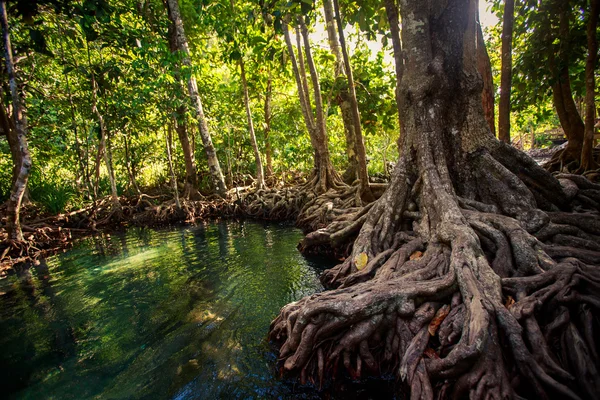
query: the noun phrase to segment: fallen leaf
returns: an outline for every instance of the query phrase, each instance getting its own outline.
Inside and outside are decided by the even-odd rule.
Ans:
[[[356,256],[354,260],[356,268],[360,271],[361,270],[367,265],[368,261],[368,257],[366,253],[364,251]]]
[[[509,295],[505,304],[506,308],[508,309],[512,308],[511,307],[515,302],[515,300],[510,296]]]
[[[423,353],[425,355],[429,358],[432,359],[440,359],[440,357],[436,352],[435,350],[431,348],[427,348]]]
[[[450,306],[448,305],[444,305],[439,309],[434,317],[431,321],[428,328],[428,331],[431,336],[435,335],[440,325],[449,313],[450,311]]]
[[[420,259],[423,255],[424,254],[420,251],[415,251],[410,257],[409,259],[412,260],[416,260]]]

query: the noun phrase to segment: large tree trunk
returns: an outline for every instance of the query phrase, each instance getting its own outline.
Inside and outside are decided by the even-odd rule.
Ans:
[[[351,184],[357,178],[358,164],[355,141],[356,137],[354,126],[354,120],[351,103],[350,96],[347,88],[342,88],[337,98],[337,103],[340,108],[346,141],[346,153],[348,161],[348,165],[342,176],[344,182]],[[323,3],[325,20],[328,37],[329,46],[336,59],[334,74],[336,81],[340,75],[344,74],[344,60],[341,52],[334,19],[333,5],[331,0],[324,0]]]
[[[592,151],[593,147],[595,126],[595,68],[597,59],[598,45],[596,36],[597,32],[598,18],[600,9],[598,0],[590,0],[590,8],[587,29],[588,54],[586,62],[586,73],[585,122],[585,132],[581,158],[581,169],[584,171],[597,168],[597,164],[593,157]]]
[[[503,19],[502,44],[501,53],[501,79],[500,92],[499,111],[498,134],[498,139],[510,144],[510,101],[512,81],[512,46],[514,15],[514,0],[505,0]]]
[[[202,197],[199,192],[199,187],[197,174],[197,170],[194,152],[194,146],[191,145],[188,134],[185,112],[187,108],[183,104],[176,108],[176,123],[175,128],[181,145],[184,158],[185,171],[186,173],[183,197],[189,199],[196,200]],[[168,29],[168,39],[170,51],[174,54],[178,51],[177,38],[175,25],[171,22]],[[175,71],[174,75],[178,85],[180,84],[180,76],[179,65],[174,66]]]
[[[580,177],[561,175],[561,183],[521,152],[493,138],[484,116],[481,99],[482,81],[477,69],[477,0],[432,1],[427,8],[418,0],[400,1],[406,62],[400,93],[403,127],[401,152],[388,189],[380,199],[360,211],[344,215],[327,227],[307,235],[303,247],[326,244],[339,248],[354,239],[352,251],[343,263],[324,273],[321,281],[338,289],[315,294],[284,307],[271,326],[271,338],[279,344],[283,369],[322,380],[341,366],[355,377],[367,372],[395,371],[408,386],[414,399],[475,398],[591,398],[600,390],[598,359],[599,341],[594,331],[600,328],[591,310],[600,307],[600,246],[592,241],[600,239],[600,218],[594,214],[580,215],[557,211],[570,207],[570,201],[581,201],[578,190],[600,202],[597,187]],[[560,183],[571,189],[564,193]]]
[[[6,1],[0,1],[1,21],[5,54],[4,53],[8,75],[13,107],[14,124],[16,136],[14,141],[18,149],[19,156],[14,159],[19,162],[16,170],[19,171],[13,179],[11,191],[7,206],[7,231],[9,239],[14,240],[23,241],[23,236],[20,221],[20,211],[22,202],[26,189],[32,163],[31,157],[28,148],[27,137],[27,122],[23,105],[18,92],[17,81],[13,59],[6,5]],[[10,129],[6,131],[7,137],[11,134]]]
[[[208,166],[214,189],[216,193],[223,197],[226,195],[226,187],[221,169],[207,124],[198,90],[196,79],[192,71],[192,67],[187,40],[179,8],[178,0],[167,0],[167,9],[169,19],[175,28],[177,48],[182,54],[182,63],[191,71],[188,80],[188,90],[197,117],[199,131],[207,158]]]
[[[260,153],[256,138],[252,116],[249,96],[244,63],[242,59],[240,59],[239,63],[244,96],[244,101],[251,144],[254,152],[256,167],[256,183],[257,189],[261,189],[265,187],[264,172]]]

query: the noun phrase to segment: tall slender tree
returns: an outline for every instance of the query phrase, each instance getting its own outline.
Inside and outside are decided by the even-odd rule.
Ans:
[[[396,88],[395,92],[396,102],[398,109],[398,114],[400,131],[402,132],[402,122],[400,119],[401,112],[400,105],[400,83],[402,79],[404,71],[404,65],[402,44],[400,34],[399,14],[397,4],[395,0],[384,0],[385,7],[391,35],[395,69],[396,75]],[[398,142],[398,146],[400,146],[400,142],[402,135],[400,135]]]
[[[501,78],[499,108],[498,138],[507,143],[511,142],[510,133],[510,103],[512,83],[512,46],[513,36],[514,14],[514,4],[515,0],[505,0],[503,19],[501,58]]]
[[[340,90],[339,94],[336,98],[341,114],[344,130],[346,142],[346,153],[348,164],[342,176],[343,180],[347,183],[352,183],[357,177],[358,165],[358,161],[355,142],[356,138],[354,124],[354,119],[348,91],[348,87],[345,84]],[[335,57],[334,78],[336,80],[345,74],[344,65],[344,60],[340,48],[333,8],[333,4],[331,0],[324,0],[323,3],[325,20],[328,37],[329,46]],[[335,82],[331,90],[335,88]]]
[[[259,190],[266,186],[264,176],[263,166],[254,128],[254,126],[250,104],[250,99],[243,58],[241,58],[238,62],[240,69],[240,73],[243,91],[245,109],[247,118],[248,130],[254,154],[256,167],[256,185]]]
[[[188,127],[186,115],[186,104],[182,101],[176,109],[174,113],[175,128],[183,152],[185,169],[186,174],[183,197],[194,200],[200,198],[196,164],[194,148],[191,143],[188,133]],[[173,22],[170,22],[168,29],[168,36],[169,48],[172,54],[178,53],[179,49],[177,42],[177,37],[176,28]],[[179,64],[175,64],[173,68],[176,85],[181,86],[181,76]]]
[[[227,189],[221,169],[208,127],[208,124],[204,113],[202,103],[200,98],[196,79],[192,70],[192,67],[188,44],[179,7],[178,0],[166,0],[166,6],[169,19],[175,28],[177,48],[182,56],[181,62],[188,70],[188,90],[195,111],[198,127],[203,144],[208,163],[209,170],[215,192],[221,196],[225,197]]]
[[[496,135],[495,122],[495,107],[494,102],[495,94],[491,64],[488,52],[486,47],[480,20],[478,15],[477,26],[478,24],[477,35],[477,62],[478,70],[482,77],[483,81],[482,101],[484,113],[492,134]]]
[[[17,162],[16,175],[13,180],[10,195],[7,206],[7,230],[9,239],[20,241],[23,240],[20,217],[20,211],[23,198],[29,177],[32,164],[31,156],[29,152],[27,139],[28,129],[24,106],[19,93],[17,77],[14,64],[6,6],[6,0],[0,1],[0,22],[2,27],[4,50],[4,54],[8,76],[13,109],[14,125],[14,130],[5,128],[7,136],[14,135],[13,141],[18,149],[18,156],[13,159]]]
[[[309,185],[318,193],[324,193],[330,188],[340,186],[342,182],[331,162],[328,146],[328,142],[318,77],[311,53],[307,26],[301,19],[297,21],[296,32],[298,57],[296,59],[289,31],[288,21],[291,16],[287,16],[283,21],[282,27],[290,61],[297,86],[300,105],[306,126],[309,133],[314,154],[314,169]],[[308,85],[304,63],[303,48],[309,68],[315,97],[315,115],[312,110]],[[305,43],[302,47],[302,38]]]
[[[340,10],[338,0],[333,0],[334,7],[340,42],[348,85],[348,89],[352,114],[354,123],[355,145],[358,163],[358,176],[360,180],[361,190],[362,196],[369,201],[374,200],[369,184],[368,172],[367,167],[366,152],[362,130],[355,85],[344,33],[344,26]]]

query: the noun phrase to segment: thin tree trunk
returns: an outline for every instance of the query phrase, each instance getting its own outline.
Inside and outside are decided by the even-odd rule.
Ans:
[[[7,208],[7,231],[9,239],[21,241],[24,239],[21,228],[20,219],[20,210],[24,194],[26,189],[32,163],[31,157],[28,149],[28,145],[26,137],[28,132],[27,122],[23,106],[18,92],[16,72],[14,66],[10,37],[6,7],[6,1],[0,1],[1,22],[4,42],[5,58],[8,75],[13,107],[13,114],[15,121],[16,141],[19,147],[20,157],[18,168],[18,174],[13,182]]]
[[[567,147],[563,153],[561,158],[563,162],[568,163],[575,161],[579,163],[581,159],[581,154],[585,130],[585,126],[578,112],[573,96],[571,87],[568,67],[569,63],[569,20],[568,13],[569,2],[566,0],[562,5],[559,17],[559,33],[560,37],[559,54],[559,60],[556,60],[552,53],[549,60],[549,65],[552,70],[556,71],[555,80],[552,85],[553,97],[553,102],[563,130],[568,140]]]
[[[352,70],[348,53],[343,29],[343,25],[338,0],[333,0],[335,15],[337,22],[340,41],[346,75],[348,81],[348,85],[352,115],[353,115],[355,139],[355,147],[358,163],[358,174],[361,184],[361,194],[368,200],[372,201],[374,198],[369,185],[368,173],[364,140],[362,133],[361,122]]]
[[[257,189],[261,189],[265,187],[263,167],[261,157],[256,138],[250,105],[250,102],[246,77],[245,72],[245,66],[243,60],[240,58],[239,63],[244,96],[244,101],[246,112],[249,133],[252,147],[254,152],[256,167],[256,171]]]
[[[185,119],[185,106],[181,105],[177,110],[178,118],[175,119],[175,130],[177,133],[182,149],[186,174],[183,197],[190,199],[197,199],[201,197],[198,189],[199,187],[197,174],[197,170],[193,148],[194,148],[190,142]]]
[[[315,149],[314,136],[315,127],[314,118],[310,106],[309,99],[307,99],[308,94],[305,90],[303,84],[299,66],[294,52],[287,22],[284,19],[283,26],[284,38],[286,43],[294,76],[297,84],[298,95],[302,113],[309,135],[313,149],[315,152],[314,156],[315,168],[317,164],[317,158],[318,156]],[[302,57],[301,52],[299,52],[300,56],[300,62],[302,62]]]
[[[21,154],[17,137],[16,129],[14,125],[14,121],[12,120],[4,106],[5,104],[2,93],[0,90],[0,122],[2,129],[6,136],[10,151],[13,164],[11,184],[12,186],[17,178],[20,170],[19,166],[21,162]]]
[[[510,101],[512,78],[512,45],[514,14],[514,0],[505,0],[503,19],[502,46],[501,55],[502,64],[501,67],[501,82],[499,108],[498,139],[510,144]]]
[[[271,108],[272,92],[272,74],[269,68],[269,76],[267,82],[267,86],[265,95],[264,112],[264,119],[265,123],[264,130],[265,150],[266,164],[266,177],[270,179],[273,175],[272,156],[272,151],[270,137],[272,112]]]
[[[598,50],[598,44],[596,36],[597,30],[599,11],[599,0],[590,0],[590,12],[587,27],[588,54],[586,62],[586,71],[585,122],[585,130],[581,160],[581,168],[583,171],[598,168],[592,154],[594,138],[595,124],[595,68]]]
[[[185,114],[186,108],[183,104],[177,107],[176,113],[178,117],[175,120],[175,127],[182,149],[186,174],[183,197],[190,199],[197,199],[201,197],[198,189],[199,187],[197,173],[197,169],[194,152],[195,145],[190,143]],[[178,50],[176,28],[172,22],[168,29],[168,40],[171,53],[176,53]],[[180,76],[179,65],[174,65],[174,74],[179,86],[180,84]]]
[[[92,112],[96,115],[98,122],[101,136],[96,161],[96,179],[94,191],[97,198],[98,190],[100,170],[100,158],[103,156],[107,170],[111,189],[111,199],[114,205],[120,207],[116,185],[115,175],[112,166],[112,162],[110,152],[108,148],[106,127],[103,117],[98,108],[98,98],[97,94],[98,88],[94,73],[92,69],[91,59],[88,42],[87,47],[88,64],[90,69],[92,88]]]
[[[300,77],[302,88],[304,95],[305,106],[310,116],[309,120],[310,120],[312,128],[313,135],[316,135],[317,126],[314,115],[312,112],[312,107],[310,97],[310,93],[304,59],[302,41],[301,43],[302,38],[301,37],[300,28],[297,23],[295,28],[296,32],[296,43],[298,55],[298,62]]]
[[[355,143],[356,139],[352,109],[349,92],[347,88],[342,88],[337,99],[337,103],[340,108],[346,141],[346,154],[348,162],[348,166],[342,176],[345,183],[352,183],[357,178],[358,162]],[[334,55],[336,60],[335,64],[334,75],[336,80],[340,75],[344,74],[344,60],[341,52],[334,19],[333,5],[331,0],[324,0],[323,2],[325,19],[329,45],[331,50]]]
[[[328,140],[322,100],[318,75],[311,51],[308,30],[303,18],[299,18],[300,27],[304,43],[304,47],[306,59],[312,83],[315,103],[316,121],[315,139],[316,151],[319,155],[318,159],[317,174],[318,178],[317,183],[317,192],[322,193],[326,192],[329,188],[334,186],[341,180],[335,171],[331,162],[328,146]]]
[[[172,189],[173,190],[175,203],[177,208],[180,209],[181,207],[178,190],[176,176],[174,172],[172,160],[172,128],[170,124],[168,124],[167,132],[166,137],[166,147],[168,163],[170,174],[170,178]]]
[[[114,171],[112,160],[112,153],[110,149],[110,139],[109,139],[104,125],[104,121],[102,119],[101,126],[103,146],[105,150],[104,153],[104,158],[105,164],[107,168],[111,190],[111,198],[114,204],[120,206],[120,202],[119,202]]]
[[[73,101],[69,77],[67,73],[63,72],[65,79],[70,111],[73,131],[75,148],[81,177],[83,179],[88,190],[92,191],[92,186],[88,175],[87,175],[81,147],[79,140],[75,106]],[[61,58],[63,65],[66,65],[65,50],[62,41],[59,41],[61,52]],[[60,28],[60,24],[56,24],[59,26],[59,34],[64,34],[62,28]]]
[[[399,124],[400,130],[400,136],[398,139],[398,147],[400,147],[402,132],[402,122],[400,119],[401,112],[400,103],[401,105],[400,96],[400,84],[402,80],[404,72],[404,66],[402,44],[400,36],[399,20],[398,13],[398,8],[395,0],[385,0],[385,5],[388,22],[389,24],[392,41],[394,58],[396,75],[396,85],[395,94],[398,111]]]
[[[123,134],[125,154],[126,167],[131,187],[133,188],[138,196],[141,195],[141,190],[137,184],[136,179],[132,165],[131,161],[131,157],[129,145],[126,133]]]
[[[182,63],[191,70],[188,80],[188,89],[195,111],[201,137],[207,158],[210,173],[216,193],[223,197],[226,195],[226,187],[224,179],[208,127],[198,90],[196,79],[193,73],[191,73],[192,67],[187,40],[179,8],[178,0],[166,0],[169,21],[174,25],[177,39],[177,48],[183,54]]]
[[[478,70],[482,77],[483,81],[482,101],[484,113],[486,119],[493,135],[496,136],[495,122],[494,89],[490,58],[486,48],[482,30],[478,14],[477,41],[477,62]]]

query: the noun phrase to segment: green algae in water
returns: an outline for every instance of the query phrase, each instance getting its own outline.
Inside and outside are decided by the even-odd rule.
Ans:
[[[281,382],[273,372],[274,359],[265,340],[270,322],[283,305],[323,289],[317,279],[321,266],[312,265],[295,250],[302,233],[289,226],[228,222],[174,230],[131,229],[126,232],[82,240],[74,249],[46,260],[4,280],[0,308],[0,379],[3,397],[26,399],[245,398],[295,397],[290,386]]]

